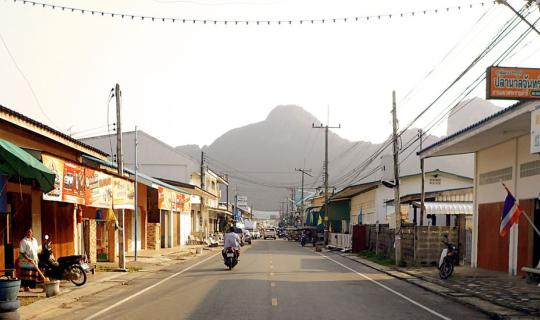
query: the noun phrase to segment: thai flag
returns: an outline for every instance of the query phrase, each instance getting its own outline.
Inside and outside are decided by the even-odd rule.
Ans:
[[[507,191],[507,196],[505,200],[504,205],[503,211],[501,219],[500,230],[499,232],[501,237],[504,237],[508,232],[514,223],[518,223],[522,211],[517,201],[509,190],[503,185]]]

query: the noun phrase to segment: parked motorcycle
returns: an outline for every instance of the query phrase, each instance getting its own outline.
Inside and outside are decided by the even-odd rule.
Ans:
[[[459,256],[457,246],[451,243],[449,243],[447,235],[444,235],[447,241],[442,241],[447,247],[442,250],[439,263],[439,275],[441,279],[445,279],[449,278],[452,274],[454,270],[454,266],[458,264]]]
[[[66,256],[55,259],[50,240],[48,235],[45,235],[45,240],[43,244],[42,252],[38,255],[39,261],[39,267],[47,277],[59,280],[66,280],[70,281],[77,286],[81,286],[85,284],[87,280],[86,272],[93,272],[93,268],[87,263],[85,255],[78,255]]]
[[[236,250],[236,249],[230,247],[224,250],[225,251],[223,255],[224,257],[224,263],[228,268],[230,270],[235,267],[238,262],[238,254]]]
[[[302,248],[303,247],[304,247],[306,243],[306,236],[304,235],[302,235],[300,240]]]

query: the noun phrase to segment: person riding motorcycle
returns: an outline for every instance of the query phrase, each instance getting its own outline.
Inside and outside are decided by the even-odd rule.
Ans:
[[[240,253],[240,241],[241,241],[239,236],[236,232],[235,234],[235,230],[234,226],[231,226],[228,231],[224,236],[224,248],[222,252],[224,259],[226,258],[226,252],[228,248],[233,248],[237,258],[239,257]]]

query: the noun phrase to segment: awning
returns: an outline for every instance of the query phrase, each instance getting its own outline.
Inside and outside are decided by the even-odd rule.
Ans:
[[[426,214],[441,215],[473,215],[473,204],[470,202],[425,202],[424,205]],[[413,202],[413,206],[417,207],[421,207],[421,202]]]
[[[18,177],[36,180],[41,190],[46,193],[54,189],[55,179],[56,175],[44,165],[30,154],[12,143],[2,139],[0,139],[0,174],[9,176],[10,177]]]
[[[232,216],[232,212],[228,211],[224,209],[214,208],[209,207],[208,210],[216,213],[225,215]]]

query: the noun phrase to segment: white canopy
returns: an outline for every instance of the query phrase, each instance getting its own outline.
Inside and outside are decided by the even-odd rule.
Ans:
[[[424,202],[426,214],[443,215],[473,215],[473,206],[472,202]],[[415,202],[412,204],[416,207],[420,207],[420,202]]]

